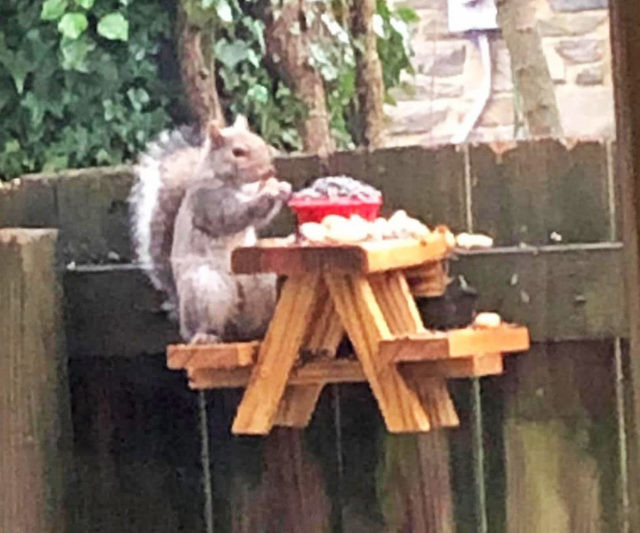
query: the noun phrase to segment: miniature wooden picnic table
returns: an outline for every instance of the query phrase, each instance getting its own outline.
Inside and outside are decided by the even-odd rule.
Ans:
[[[463,328],[445,332],[429,331],[424,326],[414,297],[441,296],[447,284],[445,264],[449,251],[443,236],[436,235],[427,242],[398,239],[349,245],[292,245],[277,239],[260,241],[257,246],[236,249],[232,256],[232,271],[237,274],[274,273],[285,277],[273,317],[262,342],[209,345],[173,345],[168,348],[168,367],[186,370],[193,389],[247,386],[231,430],[236,434],[267,434],[274,425],[305,427],[310,420],[323,387],[326,383],[368,382],[377,401],[388,430],[392,432],[424,432],[437,427],[457,426],[459,421],[446,385],[446,378],[476,377],[502,373],[504,354],[529,349],[528,328],[509,324],[489,329]],[[346,333],[353,346],[356,359],[336,358],[337,348]],[[323,355],[307,362],[299,362],[301,352]]]

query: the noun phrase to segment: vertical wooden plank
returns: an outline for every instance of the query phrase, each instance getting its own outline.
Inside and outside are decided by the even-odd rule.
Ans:
[[[0,235],[0,478],[0,531],[25,533],[62,532],[67,530],[66,503],[66,485],[72,473],[70,458],[71,430],[68,393],[67,362],[61,327],[61,306],[55,256],[57,231],[51,230],[2,229]]]
[[[539,244],[553,244],[560,235],[563,242],[590,242],[605,241],[609,238],[607,171],[606,149],[603,143],[587,142],[581,143],[569,150],[557,141],[546,140],[518,144],[517,148],[498,156],[487,146],[470,147],[471,176],[473,185],[472,202],[474,230],[484,232],[494,237],[496,245]]]
[[[640,97],[640,41],[637,37],[637,29],[640,24],[640,4],[631,0],[613,0],[610,4],[610,25],[612,52],[612,64],[615,100],[616,137],[617,141],[615,165],[616,180],[620,187],[623,218],[622,234],[625,245],[625,282],[629,296],[627,306],[630,317],[630,385],[633,397],[630,407],[634,437],[630,439],[629,458],[629,478],[631,513],[631,531],[640,530],[640,436],[640,306],[640,297],[638,290],[640,283],[640,201],[640,150],[638,143],[640,132],[640,108],[637,104]]]
[[[136,358],[71,358],[70,375],[75,436],[74,455],[77,473],[74,478],[69,505],[72,517],[68,532],[73,533],[99,533],[152,531],[158,533],[174,533],[178,531],[204,531],[203,508],[203,474],[200,459],[200,437],[198,431],[197,395],[185,387],[184,376],[166,369],[164,356],[160,354]]]
[[[458,421],[445,381],[440,379],[412,381],[410,375],[403,374],[418,393],[435,428],[428,433],[416,435],[387,435],[384,439],[384,458],[381,466],[380,485],[383,495],[383,510],[388,531],[454,532],[452,495],[449,468],[449,454],[447,433],[439,426],[450,419]],[[403,274],[398,271],[371,276],[370,282],[377,300],[393,334],[408,334],[422,331],[423,325],[419,312]]]
[[[242,533],[266,532],[295,533],[302,531],[321,533],[332,531],[332,512],[337,511],[334,501],[337,483],[333,449],[322,449],[321,443],[331,444],[333,435],[332,420],[321,400],[316,414],[307,432],[286,428],[274,428],[267,437],[233,436],[229,431],[241,391],[214,391],[208,395],[209,401],[208,413],[211,436],[215,531]],[[313,434],[313,440],[307,433]]]
[[[613,356],[611,342],[576,342],[536,345],[526,354],[514,356],[506,361],[507,368],[500,385],[504,395],[502,430],[504,449],[504,474],[506,531],[530,533],[552,531],[560,533],[619,531],[617,479],[618,475]],[[489,512],[489,531],[500,531],[499,526]],[[500,429],[493,424],[492,430],[499,433]],[[490,394],[498,392],[492,387]]]
[[[413,216],[421,218],[429,225],[445,223],[456,233],[465,230],[464,158],[463,154],[452,146],[435,148],[416,147],[379,149],[368,154],[365,180],[384,191],[384,210],[388,212],[397,209],[403,209]]]

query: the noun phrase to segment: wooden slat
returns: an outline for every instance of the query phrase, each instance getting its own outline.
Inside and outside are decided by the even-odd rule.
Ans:
[[[399,365],[401,373],[407,378],[412,377],[415,381],[419,382],[424,379],[439,377],[450,379],[462,378],[464,379],[502,374],[503,370],[503,358],[502,354],[482,354],[478,355],[416,363],[402,363]]]
[[[232,427],[232,432],[236,434],[267,434],[271,428],[291,370],[297,357],[311,319],[318,292],[320,277],[314,274],[288,278],[285,282],[272,319],[264,340],[260,347],[258,357]]]
[[[424,410],[416,393],[408,387],[394,365],[380,364],[377,358],[378,345],[381,340],[391,338],[391,333],[369,283],[365,278],[348,276],[325,276],[325,281],[343,324],[361,362],[366,376],[379,406],[388,429],[392,432],[405,432],[428,431],[431,427],[427,414]]]
[[[392,333],[396,335],[412,335],[425,333],[424,327],[417,307],[403,273],[396,271],[370,276],[370,282],[376,299]],[[410,374],[406,383],[419,397],[430,421],[432,428],[446,426],[457,426],[459,421],[444,379],[435,378],[415,379]],[[385,357],[382,353],[378,353],[377,357],[379,365],[388,365],[394,368],[394,360]]]
[[[258,246],[235,249],[232,256],[232,271],[239,274],[270,272],[285,275],[292,275],[313,272],[327,272],[349,274],[362,274],[411,267],[443,259],[447,253],[447,247],[443,237],[437,234],[427,243],[422,243],[414,239],[398,239],[374,242],[368,242],[351,245],[283,245],[281,240],[276,239],[261,241]]]
[[[211,345],[191,345],[185,344],[169,345],[167,349],[167,368],[172,369],[217,368],[232,368],[252,365],[255,362],[260,342],[247,342],[245,343],[223,343]]]
[[[410,335],[403,338],[382,341],[380,347],[380,356],[386,360],[393,360],[397,362],[420,361],[427,359],[437,359],[462,357],[486,353],[510,353],[526,351],[530,347],[528,328],[520,326],[504,325],[496,328],[480,329],[471,327],[451,330],[444,332],[429,332],[417,335]]]
[[[350,383],[367,381],[358,360],[348,359],[328,360],[311,362],[293,369],[290,374],[288,384],[298,387],[315,386],[322,383]],[[190,387],[196,389],[244,387],[249,381],[251,373],[251,368],[237,368],[239,369],[219,370],[199,369],[194,372],[190,380]]]
[[[446,289],[449,279],[445,261],[436,261],[406,270],[405,273],[409,286],[414,297],[435,297],[442,296]]]
[[[335,357],[338,345],[346,333],[324,283],[318,298],[316,311],[312,319],[312,325],[309,329],[307,338],[303,343],[303,350],[313,355],[320,355],[331,358]],[[307,386],[301,385],[288,385],[281,401],[275,423],[277,425],[292,427],[307,427],[324,386],[323,381],[312,385]]]
[[[498,374],[502,372],[502,357],[498,354],[486,354],[477,356],[464,357],[448,360],[436,360],[417,363],[403,363],[399,366],[400,372],[405,378],[410,377],[415,380],[422,380],[436,377],[451,379],[474,377]],[[334,360],[328,359],[310,362],[291,370],[288,386],[310,388],[319,384],[340,383],[358,383],[367,381],[362,365],[357,359],[340,359]],[[191,373],[189,385],[192,389],[238,388],[246,387],[251,375],[251,367],[243,367],[234,369],[210,369],[204,368],[196,369]]]
[[[478,308],[497,312],[510,321],[527,325],[533,342],[624,337],[628,336],[628,318],[621,303],[625,298],[623,287],[622,248],[620,244],[601,244],[589,246],[497,249],[464,255],[451,264],[452,274],[463,274],[469,283],[477,289],[480,296]],[[101,265],[68,270],[64,275],[65,313],[65,327],[70,356],[74,358],[95,357],[134,357],[165,352],[168,344],[180,342],[176,327],[161,310],[162,297],[154,291],[139,268],[129,265]],[[576,301],[580,295],[587,297]]]

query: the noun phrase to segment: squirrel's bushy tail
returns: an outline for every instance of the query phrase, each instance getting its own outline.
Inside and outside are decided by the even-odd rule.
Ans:
[[[176,292],[171,267],[170,259],[175,219],[183,197],[185,181],[192,169],[189,162],[193,160],[193,154],[203,142],[195,128],[184,127],[176,130],[162,132],[146,149],[140,156],[134,168],[135,182],[129,198],[132,238],[136,258],[156,288],[166,293],[168,299],[166,305],[168,311],[176,308]]]

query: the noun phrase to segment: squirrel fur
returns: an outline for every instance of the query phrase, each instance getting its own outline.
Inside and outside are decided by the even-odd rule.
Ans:
[[[276,276],[270,274],[248,275],[233,275],[230,268],[231,251],[236,247],[254,245],[257,240],[257,231],[267,225],[279,211],[291,192],[290,184],[275,179],[272,148],[249,129],[246,119],[240,115],[232,126],[223,128],[213,121],[202,133],[188,128],[163,133],[141,155],[135,168],[136,181],[130,196],[132,235],[137,257],[155,287],[167,295],[166,307],[180,322],[180,333],[184,340],[192,343],[215,342],[219,340],[251,340],[262,336],[272,315],[276,297]]]

